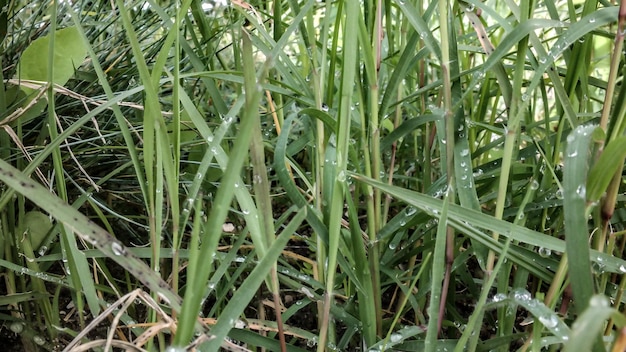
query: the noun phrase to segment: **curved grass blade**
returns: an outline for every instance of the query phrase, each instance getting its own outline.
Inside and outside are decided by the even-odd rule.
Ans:
[[[32,180],[4,160],[0,160],[0,181],[26,197],[39,207],[70,228],[85,241],[93,245],[108,257],[115,261],[151,290],[159,294],[175,310],[179,311],[182,303],[181,298],[171,290],[168,284],[164,281],[142,261],[134,255],[119,241],[106,231],[68,204],[52,194],[45,188]]]
[[[427,123],[437,121],[443,118],[441,114],[425,114],[409,119],[404,122],[390,133],[384,137],[381,142],[381,150],[387,150],[394,142],[411,133],[417,128],[422,125]]]
[[[474,210],[464,208],[455,204],[450,204],[448,211],[448,220],[453,226],[455,221],[462,223],[470,224],[474,227],[497,233],[504,237],[510,237],[517,241],[553,251],[565,252],[565,242],[559,239],[494,217]],[[403,188],[386,184],[373,180],[362,175],[351,174],[354,179],[371,185],[394,197],[431,214],[441,212],[443,206],[442,201],[420,193]],[[626,261],[622,259],[591,249],[589,256],[592,261],[602,263],[604,270],[608,272],[623,273],[619,266],[626,265]]]
[[[518,288],[511,291],[508,296],[501,294],[494,296],[493,301],[485,307],[487,309],[504,304],[516,304],[522,307],[530,313],[536,318],[536,322],[540,323],[554,335],[562,341],[566,341],[570,333],[570,329],[558,315],[541,301],[533,297],[526,289]]]
[[[593,343],[597,340],[605,326],[607,319],[612,318],[616,318],[621,320],[622,324],[624,319],[623,315],[609,305],[608,299],[602,295],[594,295],[586,305],[587,307],[574,323],[573,328],[563,351],[591,351]]]

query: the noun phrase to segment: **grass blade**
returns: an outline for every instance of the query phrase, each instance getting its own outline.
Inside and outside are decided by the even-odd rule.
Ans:
[[[218,351],[223,340],[234,326],[236,321],[243,312],[256,293],[257,289],[263,282],[269,273],[290,238],[300,225],[306,215],[306,208],[301,208],[279,236],[275,240],[269,248],[266,254],[259,262],[247,278],[235,293],[227,305],[221,313],[217,323],[211,330],[211,334],[212,340],[198,347],[202,351]]]
[[[4,161],[0,159],[0,180],[13,189],[28,198],[35,204],[47,212],[56,219],[70,228],[85,241],[93,245],[108,257],[114,260],[123,267],[151,290],[157,293],[168,302],[175,311],[180,309],[182,301],[175,293],[171,291],[168,284],[164,281],[142,261],[125,248],[122,243],[72,207],[57,197],[51,194],[41,185],[31,180],[25,175]]]

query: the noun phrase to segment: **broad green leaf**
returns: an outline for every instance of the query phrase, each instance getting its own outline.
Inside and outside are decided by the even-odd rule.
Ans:
[[[87,48],[81,37],[77,27],[69,27],[56,31],[54,41],[54,62],[53,83],[63,86],[74,74],[75,69],[81,65],[87,54]],[[49,34],[34,40],[23,53],[18,64],[17,73],[18,78],[25,80],[47,81],[49,64],[48,59],[48,51],[50,36]],[[32,89],[21,87],[28,94],[33,93]]]

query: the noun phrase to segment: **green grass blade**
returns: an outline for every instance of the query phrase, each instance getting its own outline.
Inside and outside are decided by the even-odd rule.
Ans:
[[[431,278],[430,299],[428,310],[429,319],[425,341],[425,351],[437,351],[437,343],[439,319],[438,315],[440,307],[442,291],[442,285],[444,277],[446,249],[446,239],[448,230],[448,208],[450,204],[447,194],[444,198],[440,217],[438,219],[438,225],[433,254],[433,258]]]
[[[437,40],[434,36],[426,21],[419,15],[420,11],[409,1],[404,1],[398,0],[394,3],[402,10],[402,12],[406,17],[409,22],[419,34],[425,45],[435,57],[441,59],[441,49]]]
[[[276,143],[275,149],[274,168],[281,185],[292,202],[299,207],[308,207],[307,217],[307,221],[316,233],[324,239],[327,244],[328,238],[328,230],[322,221],[319,214],[310,206],[293,181],[290,173],[286,166],[287,158],[287,148],[290,132],[297,117],[294,115],[286,119],[280,135]]]
[[[568,337],[568,341],[565,345],[564,351],[568,352],[585,351],[591,351],[593,344],[597,340],[605,326],[606,320],[613,315],[622,315],[610,306],[607,298],[602,295],[593,295],[581,315],[575,320],[571,333]]]
[[[589,246],[588,220],[586,209],[586,187],[589,162],[588,158],[593,132],[598,126],[580,126],[568,135],[564,164],[565,168],[563,182],[564,208],[565,215],[566,247],[569,258],[576,258],[569,261],[569,273],[577,311],[581,312],[585,310],[594,292],[594,284],[592,279]]]
[[[181,313],[178,332],[175,339],[174,344],[178,346],[184,346],[190,341],[194,332],[194,328],[204,293],[211,268],[212,256],[216,249],[219,241],[223,223],[229,211],[229,206],[235,191],[235,184],[247,155],[254,126],[259,123],[258,106],[261,96],[257,81],[252,53],[252,45],[246,32],[242,31],[244,55],[244,72],[245,80],[244,85],[246,100],[240,128],[218,191],[215,197],[207,223],[205,233],[213,235],[203,241],[199,253],[199,258],[211,258],[204,262],[195,261],[190,264],[190,270],[196,273],[195,277],[189,280],[182,312]]]
[[[454,352],[463,352],[470,340],[471,346],[470,350],[475,350],[481,325],[484,315],[484,307],[487,302],[488,296],[498,274],[494,275],[490,275],[485,285],[483,285],[481,293],[475,308],[469,319],[466,327]],[[501,268],[507,257],[511,240],[509,239],[505,244],[505,245],[494,268],[494,273],[499,273]]]
[[[617,139],[611,140],[602,152],[599,159],[594,163],[589,172],[589,176],[586,181],[587,199],[590,202],[597,202],[607,189],[616,172],[623,163],[626,156],[626,137],[618,137]]]
[[[283,250],[289,239],[298,228],[306,215],[306,208],[301,208],[272,244],[269,248],[266,254],[259,262],[246,279],[237,290],[227,305],[221,313],[217,323],[211,330],[212,340],[198,347],[202,351],[218,351],[224,338],[227,336],[229,331],[233,328],[236,321],[250,302],[276,262],[277,259]]]
[[[475,228],[498,233],[502,236],[524,243],[558,252],[566,252],[566,246],[565,241],[503,220],[497,219],[490,215],[485,214],[450,203],[448,211],[448,218],[453,226],[455,220],[460,224],[465,223],[470,224]],[[433,198],[429,196],[399,187],[378,182],[361,175],[353,175],[352,178],[379,188],[384,192],[430,214],[441,214],[443,204],[442,200]],[[591,249],[589,257],[592,261],[601,263],[606,272],[621,273],[620,266],[626,267],[626,260],[596,251]]]
[[[98,248],[104,254],[115,261],[123,267],[151,290],[163,297],[174,310],[179,310],[181,305],[182,301],[157,274],[142,261],[131,253],[115,238],[65,202],[51,194],[41,185],[31,180],[25,175],[4,161],[0,159],[0,180],[13,189],[28,198],[35,204],[71,229],[84,240]]]

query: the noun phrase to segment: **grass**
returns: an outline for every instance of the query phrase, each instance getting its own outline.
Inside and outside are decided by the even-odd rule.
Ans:
[[[51,2],[2,1],[2,86],[0,90],[0,202],[1,340],[21,350],[131,349],[153,351],[201,350],[344,351],[623,350],[625,345],[623,308],[626,267],[624,252],[623,168],[626,140],[623,42],[626,31],[626,2],[581,0],[507,1],[309,1],[212,3],[190,0],[177,2],[99,1]]]

